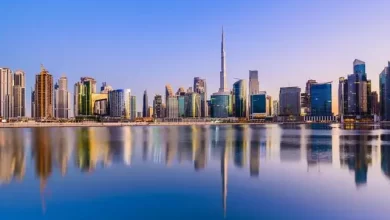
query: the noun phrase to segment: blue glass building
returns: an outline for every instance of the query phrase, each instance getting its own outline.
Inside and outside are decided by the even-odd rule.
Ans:
[[[185,117],[185,96],[178,96],[178,107],[179,117]]]
[[[310,91],[311,97],[310,95],[311,107],[311,116],[331,116],[333,115],[332,110],[332,86],[331,82],[327,83],[321,83],[312,84],[311,87]]]
[[[247,91],[246,84],[245,80],[239,80],[233,84],[233,108],[234,116],[239,118],[243,118],[248,116],[246,114],[247,106]]]
[[[262,117],[266,116],[266,96],[267,96],[265,92],[257,94],[251,95],[250,96],[250,118]]]
[[[211,105],[212,111],[211,109],[212,114],[211,117],[216,118],[226,118],[231,116],[232,112],[232,98],[230,93],[226,92],[222,92],[218,93],[214,93],[212,96],[211,94]]]

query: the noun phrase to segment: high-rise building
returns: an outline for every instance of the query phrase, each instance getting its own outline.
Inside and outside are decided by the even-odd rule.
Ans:
[[[279,100],[279,109],[280,115],[285,116],[291,116],[289,115],[295,116],[299,116],[300,114],[300,97],[301,89],[298,87],[282,87],[281,89],[280,87]]]
[[[130,89],[119,89],[117,90],[113,90],[108,92],[109,111],[110,117],[120,117],[126,119],[130,119],[130,103],[131,93]]]
[[[172,87],[170,84],[167,84],[165,87],[165,107],[166,107],[164,112],[164,116],[168,116],[168,112],[169,106],[168,100],[170,97],[174,97],[174,95]]]
[[[186,117],[185,112],[186,107],[185,106],[185,96],[179,96],[177,97],[178,101],[178,111],[179,117]]]
[[[112,86],[109,85],[105,82],[103,82],[100,90],[100,93],[104,94],[108,94],[109,92],[113,90]]]
[[[97,101],[98,100],[93,100],[96,95],[95,96],[92,94],[96,94],[96,80],[90,77],[82,77],[80,81],[75,84],[74,88],[74,115],[77,116],[86,116],[93,115],[95,111],[94,110],[95,101]],[[107,99],[107,94],[105,94],[105,98]]]
[[[225,55],[224,40],[225,42],[224,35],[224,31],[222,27],[222,32],[221,49],[221,63],[220,80],[220,87],[219,92],[228,92],[227,83],[226,63],[225,59]]]
[[[182,87],[180,87],[176,93],[177,96],[184,96],[185,94],[186,93],[184,88]]]
[[[258,94],[259,92],[259,86],[258,71],[256,70],[249,70],[249,95]]]
[[[207,88],[206,79],[202,79],[199,77],[195,77],[194,80],[194,92],[200,94],[201,102],[201,117],[208,117],[207,98]]]
[[[136,96],[133,96],[133,94],[130,98],[130,116],[131,120],[135,120],[135,119],[137,116],[136,99]]]
[[[147,90],[145,90],[143,96],[143,117],[152,117],[152,115],[148,115],[148,107],[149,109],[148,99]]]
[[[333,116],[332,109],[332,86],[331,82],[327,82],[329,83],[315,83],[311,85],[310,90],[310,115],[313,116]]]
[[[163,105],[162,96],[160,95],[155,95],[153,102],[153,112],[154,118],[162,118],[163,116],[163,108],[162,103]]]
[[[279,114],[279,102],[276,100],[274,100],[273,103],[273,116],[278,116]]]
[[[9,68],[0,68],[0,117],[7,119],[13,117],[13,112],[14,108],[13,103],[14,99],[13,96],[13,81],[12,77],[13,73]]]
[[[210,103],[211,107],[211,117],[216,118],[226,118],[231,116],[233,107],[231,94],[228,92],[224,92],[220,93],[214,93],[211,97]]]
[[[267,103],[266,96],[267,98],[266,92],[260,92],[260,90],[257,94],[253,94],[249,96],[250,98],[250,118],[252,119],[265,117],[267,114]]]
[[[147,115],[145,116],[149,117],[153,117],[154,116],[153,107],[149,106],[148,105]]]
[[[66,119],[70,117],[70,99],[71,95],[68,91],[68,84],[67,77],[63,76],[58,80],[58,81],[55,86],[54,95],[54,117],[58,118],[62,118]]]
[[[380,113],[380,108],[378,100],[378,93],[376,91],[372,91],[374,92],[371,92],[370,101],[371,99],[371,113],[375,115],[379,115]]]
[[[179,116],[179,109],[178,98],[175,96],[171,96],[173,97],[168,97],[167,102],[167,113],[166,117],[169,118],[178,118]]]
[[[338,108],[339,114],[340,116],[348,113],[348,81],[346,78],[342,77],[339,78],[338,97]]]
[[[267,103],[266,104],[267,116],[272,116],[273,114],[272,109],[273,111],[273,108],[272,97],[268,95],[267,95],[266,99]]]
[[[33,88],[30,90],[32,90],[31,95],[31,118],[35,118],[36,105],[35,96],[35,92]]]
[[[311,79],[306,82],[305,92],[301,94],[301,107],[302,111],[305,115],[309,115],[310,114],[311,104],[310,92],[311,86],[312,85],[318,82],[315,81],[317,80],[313,80]]]
[[[386,121],[390,121],[390,62],[388,62],[388,66],[384,68],[385,69],[381,72],[379,81],[380,83],[379,89],[380,89],[380,109],[381,120]]]
[[[347,110],[349,115],[365,115],[370,114],[368,104],[368,97],[371,92],[371,82],[367,79],[367,75],[365,69],[365,62],[355,59],[353,63],[353,74],[348,75],[348,106]]]
[[[233,84],[233,112],[235,117],[242,118],[246,118],[247,116],[247,94],[246,81],[244,80],[239,80]]]
[[[201,99],[199,94],[197,93],[191,92],[193,93],[187,93],[185,97],[185,107],[186,117],[193,117],[191,118],[197,117],[201,117]]]
[[[26,103],[25,94],[25,75],[24,71],[19,70],[15,72],[14,77],[13,96],[13,107],[14,117],[24,117],[26,116],[25,111],[25,101]]]
[[[41,67],[41,71],[40,73],[36,75],[35,82],[35,99],[34,97],[35,103],[35,118],[40,119],[52,118],[54,116],[53,111],[53,78],[51,74],[42,66]]]

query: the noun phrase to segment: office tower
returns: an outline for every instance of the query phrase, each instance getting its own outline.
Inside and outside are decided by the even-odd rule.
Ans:
[[[348,81],[346,78],[342,77],[339,78],[338,97],[338,103],[339,115],[341,116],[348,113]]]
[[[186,93],[184,88],[182,87],[180,87],[176,93],[177,96],[184,96],[185,94]]]
[[[311,80],[311,79],[306,82],[305,92],[301,94],[301,104],[302,112],[305,114],[309,115],[310,113],[311,106],[310,89],[313,84],[317,83],[316,80]]]
[[[266,92],[260,92],[260,90],[257,94],[253,94],[249,96],[250,98],[250,118],[252,119],[257,118],[261,118],[266,116],[267,114],[267,96]]]
[[[384,68],[385,69],[381,72],[379,80],[380,84],[379,88],[380,90],[380,108],[381,120],[386,121],[390,121],[390,62],[388,62],[388,66]]]
[[[144,91],[143,100],[143,117],[152,117],[152,115],[148,115],[148,107],[149,107],[148,103],[148,99],[147,90]]]
[[[153,107],[149,106],[148,105],[147,116],[148,117],[153,117],[154,116]]]
[[[166,115],[167,111],[167,108],[165,103],[162,103],[161,108],[161,118],[165,118],[167,114]]]
[[[75,117],[78,116],[89,116],[94,114],[95,109],[94,105],[96,100],[92,100],[94,99],[93,94],[96,94],[96,80],[90,77],[82,77],[79,82],[76,83],[74,87],[74,113]],[[107,100],[107,94],[103,95]],[[98,100],[102,100],[103,98],[102,97]]]
[[[249,70],[249,95],[258,94],[259,92],[259,86],[258,71],[256,70]]]
[[[42,66],[41,67],[41,71],[40,73],[36,75],[35,84],[35,99],[34,97],[36,110],[35,111],[35,118],[38,119],[42,119],[51,118],[54,116],[53,111],[53,78],[51,74]]]
[[[246,118],[247,116],[246,109],[247,111],[247,94],[246,81],[244,80],[239,80],[233,84],[233,112],[235,117],[242,118]]]
[[[100,93],[106,94],[110,93],[108,92],[113,90],[112,86],[109,85],[105,82],[103,82],[100,90]]]
[[[226,63],[225,58],[224,38],[224,32],[222,28],[222,32],[221,49],[221,63],[220,80],[220,87],[219,92],[228,92],[227,83]]]
[[[267,116],[271,116],[273,115],[273,111],[272,113],[273,108],[272,97],[268,95],[267,94],[266,101],[267,101],[266,106]]]
[[[178,98],[175,96],[171,96],[173,97],[168,97],[167,104],[167,113],[166,117],[169,118],[178,118],[179,116],[179,109]]]
[[[14,108],[13,103],[14,100],[13,95],[13,81],[12,77],[13,73],[9,68],[0,68],[0,117],[7,119],[13,117],[13,112]]]
[[[207,98],[207,88],[206,79],[202,79],[199,77],[195,77],[194,80],[194,92],[200,94],[201,102],[201,117],[208,117]]]
[[[68,91],[68,86],[67,77],[63,76],[58,80],[58,81],[55,86],[54,97],[54,114],[56,118],[65,118],[65,119],[69,118],[70,110],[70,99],[71,95]]]
[[[199,94],[197,93],[191,92],[193,93],[187,93],[185,97],[185,113],[186,117],[201,117],[201,99]]]
[[[141,118],[142,116],[142,112],[137,112],[136,118],[137,116],[137,118]]]
[[[139,116],[137,116],[136,99],[136,96],[134,96],[132,95],[130,99],[130,116],[131,120],[136,120],[134,119]]]
[[[126,119],[130,119],[130,101],[131,93],[130,89],[119,89],[117,90],[113,90],[108,92],[109,112],[110,117],[118,117]]]
[[[332,86],[331,82],[326,82],[328,83],[316,83],[311,85],[310,90],[310,115],[313,116],[333,116],[332,109]]]
[[[210,101],[211,105],[211,117],[216,118],[226,118],[231,116],[232,115],[233,103],[231,94],[228,92],[224,92],[222,93],[214,93],[211,97]]]
[[[26,116],[25,111],[25,85],[25,74],[23,71],[19,70],[14,73],[14,78],[13,95],[14,101],[13,99],[14,117],[24,117]]]
[[[295,116],[299,116],[300,114],[300,97],[301,89],[298,87],[282,87],[281,89],[280,87],[279,102],[279,109],[280,115],[284,116],[288,116],[292,115]]]
[[[162,113],[163,109],[162,104],[163,104],[162,100],[162,96],[160,95],[155,95],[153,102],[153,112],[154,118],[162,118],[163,116],[163,111]]]
[[[183,117],[187,116],[185,114],[185,108],[186,110],[185,103],[185,96],[179,96],[177,97],[178,101],[178,113],[179,117]]]
[[[174,95],[173,90],[171,85],[167,84],[165,87],[165,104],[166,108],[164,112],[164,116],[166,115],[167,117],[168,113],[169,105],[168,101],[169,97],[173,97]]]
[[[375,115],[379,115],[380,113],[380,108],[378,100],[378,93],[376,91],[372,91],[374,92],[371,92],[370,98],[371,102],[371,114]]]
[[[35,113],[36,107],[35,102],[36,104],[35,99],[35,92],[32,88],[31,97],[31,118],[35,118]]]
[[[348,87],[348,92],[347,97],[348,103],[347,114],[352,115],[365,115],[370,114],[369,110],[370,110],[368,98],[371,92],[371,82],[367,79],[367,75],[365,69],[365,62],[355,59],[353,63],[353,74],[349,75],[347,79]]]
[[[273,116],[278,116],[279,114],[279,102],[276,100],[274,100],[273,103]]]

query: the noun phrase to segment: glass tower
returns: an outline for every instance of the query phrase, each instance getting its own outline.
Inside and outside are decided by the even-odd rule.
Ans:
[[[233,84],[233,94],[234,116],[240,118],[244,118],[246,117],[247,95],[247,90],[245,80],[239,80]]]
[[[310,90],[310,100],[311,106],[310,104],[311,109],[310,110],[311,116],[331,116],[333,115],[332,110],[332,87],[331,82],[327,83],[321,83],[312,84]]]

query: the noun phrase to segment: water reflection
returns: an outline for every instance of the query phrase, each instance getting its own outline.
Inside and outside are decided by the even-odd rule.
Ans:
[[[371,169],[378,168],[380,174],[390,180],[390,130],[369,130],[349,131],[324,125],[318,126],[295,125],[291,126],[279,126],[275,125],[265,126],[216,126],[209,126],[138,127],[86,128],[46,128],[24,129],[0,129],[0,184],[10,184],[14,178],[22,182],[26,172],[26,161],[34,163],[35,169],[30,169],[36,176],[40,184],[43,208],[45,210],[44,194],[49,180],[55,172],[65,178],[73,172],[83,173],[97,172],[108,167],[112,164],[123,165],[129,169],[137,169],[141,171],[152,168],[143,166],[147,163],[169,168],[191,166],[192,170],[201,173],[216,167],[221,170],[221,188],[222,208],[224,215],[228,214],[228,188],[229,172],[245,172],[247,176],[259,181],[260,168],[266,171],[270,167],[264,166],[267,161],[271,161],[275,164],[296,164],[309,170],[315,166],[319,171],[321,166],[334,168],[349,171],[355,175],[350,182],[361,188],[370,184],[370,178],[378,178],[377,174],[370,175]],[[25,141],[31,133],[31,157],[25,153],[30,145]]]

